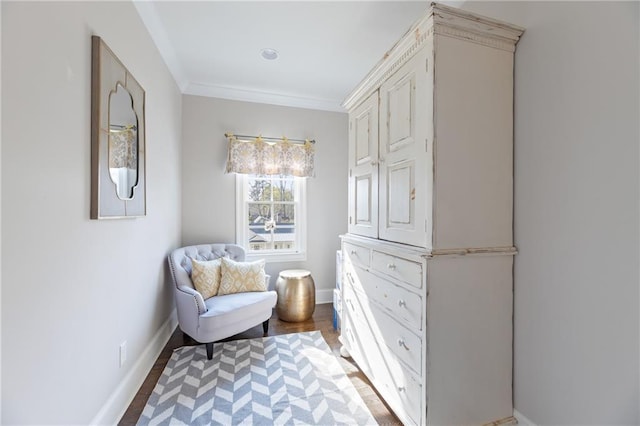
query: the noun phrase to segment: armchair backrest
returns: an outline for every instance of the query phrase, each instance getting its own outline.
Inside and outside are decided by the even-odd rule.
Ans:
[[[190,277],[191,273],[191,259],[204,261],[211,260],[222,257],[226,257],[236,261],[244,261],[245,257],[245,251],[243,247],[233,244],[205,244],[188,246],[176,249],[169,255],[169,261],[172,277],[177,288],[184,286],[194,288]]]

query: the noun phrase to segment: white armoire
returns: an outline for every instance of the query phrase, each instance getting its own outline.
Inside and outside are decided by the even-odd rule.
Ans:
[[[341,335],[344,350],[351,356],[404,424],[469,425],[513,421],[512,390],[512,369],[513,257],[516,252],[513,242],[513,94],[514,51],[523,28],[439,4],[432,4],[427,14],[406,33],[346,99],[343,106],[349,110],[349,191],[348,234],[342,236],[343,266],[343,319]]]

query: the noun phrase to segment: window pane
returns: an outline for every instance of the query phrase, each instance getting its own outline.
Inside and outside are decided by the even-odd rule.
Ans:
[[[260,226],[264,227],[265,222],[271,218],[271,204],[252,203],[248,203],[248,223],[250,227],[256,226]]]
[[[295,227],[277,227],[273,236],[274,250],[295,250],[296,248],[295,242],[296,238]]]
[[[264,250],[272,250],[272,238],[271,234],[266,232],[263,227],[258,227],[255,233],[252,229],[249,233],[249,244],[250,250],[257,250],[255,251]]]
[[[273,185],[273,201],[294,201],[294,179],[290,178],[288,179],[282,179],[274,180]]]
[[[266,230],[264,226],[257,226],[251,225],[249,228],[249,246],[251,251],[270,250],[296,250],[296,235],[294,227],[288,226],[277,227],[271,230]]]
[[[277,225],[295,225],[295,206],[292,204],[284,204],[274,203],[274,218]]]
[[[254,178],[249,178],[248,185],[248,201],[271,201],[271,196],[272,188],[270,180],[266,179]]]

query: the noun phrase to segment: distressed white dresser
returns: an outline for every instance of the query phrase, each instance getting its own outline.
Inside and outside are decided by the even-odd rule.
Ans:
[[[349,111],[349,233],[342,237],[343,263],[343,323],[341,337],[343,347],[369,378],[384,399],[404,424],[467,425],[512,421],[512,270],[514,250],[512,230],[513,204],[513,91],[514,49],[524,29],[512,25],[434,3],[429,10],[385,56],[343,103]]]

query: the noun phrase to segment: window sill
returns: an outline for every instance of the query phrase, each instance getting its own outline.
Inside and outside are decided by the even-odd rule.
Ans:
[[[305,252],[295,252],[281,253],[265,252],[263,253],[255,252],[253,253],[248,253],[246,256],[246,261],[253,261],[263,259],[265,259],[267,263],[286,262],[301,261],[306,261],[307,257]]]

